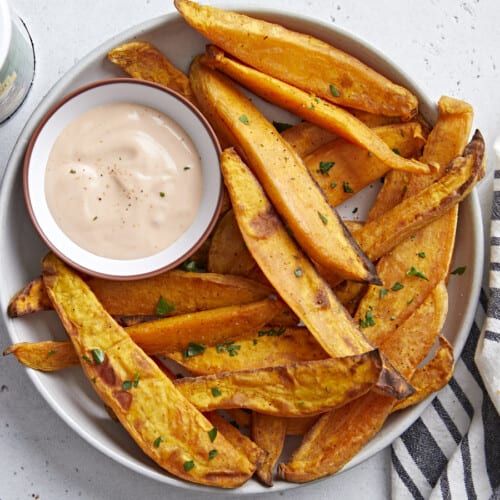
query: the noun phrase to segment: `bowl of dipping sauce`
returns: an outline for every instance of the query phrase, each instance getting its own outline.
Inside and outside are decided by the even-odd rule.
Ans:
[[[27,208],[36,230],[51,250],[72,266],[87,274],[115,279],[134,279],[153,275],[180,265],[201,246],[215,225],[222,201],[222,180],[219,163],[220,146],[213,130],[202,114],[180,94],[150,82],[125,78],[118,78],[96,82],[78,89],[60,101],[42,120],[29,142],[24,164],[23,185]]]

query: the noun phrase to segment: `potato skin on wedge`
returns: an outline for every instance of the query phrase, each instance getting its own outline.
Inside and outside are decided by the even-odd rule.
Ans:
[[[202,414],[183,397],[156,363],[142,351],[104,309],[85,283],[53,254],[49,254],[43,261],[43,279],[50,299],[76,349],[86,375],[105,404],[110,407],[118,419],[142,450],[160,466],[178,477],[201,484],[230,488],[240,486],[254,473],[255,466],[219,433],[212,443],[211,432],[214,426]],[[215,457],[210,452],[217,449]]]

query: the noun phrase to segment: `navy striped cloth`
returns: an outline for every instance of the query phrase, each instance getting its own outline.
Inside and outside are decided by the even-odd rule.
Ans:
[[[454,376],[448,385],[437,395],[418,420],[393,443],[391,451],[392,469],[392,496],[394,500],[417,499],[491,499],[500,500],[500,170],[495,170],[490,243],[491,253],[489,276],[489,291],[482,291],[473,324],[463,351],[456,363]]]

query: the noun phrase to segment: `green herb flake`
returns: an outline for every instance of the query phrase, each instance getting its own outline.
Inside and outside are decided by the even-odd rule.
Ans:
[[[401,156],[400,150],[397,148],[393,148],[392,151],[396,154],[400,156]]]
[[[318,211],[318,213],[317,211],[319,217],[324,225],[327,225],[328,223],[328,219],[325,215]]]
[[[333,181],[330,185],[331,188],[335,188],[337,186],[337,182]]]
[[[195,463],[193,460],[189,460],[189,461],[184,462],[183,466],[185,472],[189,472],[191,470],[195,467]]]
[[[281,122],[273,121],[273,124],[277,131],[281,133],[282,132],[292,127],[292,125],[290,124]]]
[[[194,356],[203,354],[206,350],[206,346],[202,344],[191,342],[189,343],[188,344],[188,348],[183,351],[183,355],[186,359]]]
[[[92,221],[96,221],[98,218],[98,216],[94,216],[92,220]]]
[[[217,436],[218,432],[217,428],[213,427],[209,432],[208,430],[208,435],[211,442],[214,442]]]
[[[158,448],[160,445],[165,439],[163,436],[159,436],[154,440],[153,444],[155,448]]]
[[[332,84],[330,84],[329,87],[330,92],[333,97],[340,97],[340,93],[336,87]]]
[[[411,298],[411,299],[407,301],[407,305],[411,305],[413,303],[414,299],[415,298]]]
[[[218,450],[216,449],[212,449],[211,451],[210,449],[208,456],[209,460],[210,460],[214,459],[217,454],[218,454]]]
[[[273,328],[272,328],[268,330],[262,330],[258,332],[258,336],[260,337],[267,336],[280,336],[286,331],[285,327],[282,326],[277,329]]]
[[[189,166],[184,166],[183,169],[185,171],[187,171],[191,169],[191,167]]]
[[[247,116],[246,115],[242,115],[239,117],[239,121],[246,125],[249,125],[250,123],[250,122]]]
[[[206,271],[203,267],[199,267],[197,263],[197,262],[192,259],[187,259],[187,260],[183,262],[181,266],[182,270],[186,271],[187,272],[192,272],[203,273]]]
[[[122,384],[122,390],[123,390],[127,391],[131,389],[133,385],[133,382],[130,380],[125,380]]]
[[[386,288],[381,288],[379,292],[379,296],[381,299],[385,297],[388,293],[390,291]]]
[[[231,357],[238,355],[238,352],[241,348],[241,346],[234,343],[234,341],[230,341],[232,342],[227,342],[223,344],[217,344],[216,347],[216,351],[219,353],[227,352]]]
[[[428,281],[428,279],[423,272],[420,271],[413,266],[411,266],[407,273],[408,276],[412,276],[420,278],[425,280]]]
[[[163,197],[161,198],[165,197],[165,192],[161,192],[159,193],[160,197]]]
[[[217,397],[221,396],[222,393],[218,387],[212,387],[211,390],[212,396]]]
[[[375,326],[376,323],[372,313],[370,310],[365,313],[365,318],[359,320],[359,324],[360,328],[366,328],[371,326]]]
[[[425,252],[421,251],[423,252],[418,252],[417,255],[419,258],[425,258],[426,256]]]
[[[466,266],[462,266],[454,269],[451,273],[453,275],[462,275],[464,274],[466,270]]]
[[[140,373],[138,372],[134,374],[133,385],[136,389],[138,387],[140,379]]]
[[[303,274],[302,268],[299,267],[295,269],[294,273],[296,277],[301,277]]]
[[[71,174],[76,174],[76,170],[72,169],[68,172]]]
[[[164,316],[174,311],[175,309],[175,305],[174,303],[170,304],[168,302],[163,296],[160,296],[155,309],[156,314],[160,316]]]
[[[344,181],[343,184],[343,189],[345,193],[354,193],[354,191],[350,186],[348,182]]]
[[[47,353],[47,357],[49,357],[55,355],[57,351],[55,350],[51,350]]]
[[[85,361],[90,364],[93,364],[92,360],[88,357],[89,356],[84,355],[83,354],[82,359]]]
[[[398,282],[396,282],[391,288],[392,291],[398,291],[404,288],[404,285],[402,283]]]
[[[96,383],[97,381],[97,377],[94,377],[91,379],[93,383]]]
[[[105,354],[103,350],[96,348],[91,351],[94,364],[99,365],[103,363],[105,359]]]
[[[319,172],[323,174],[328,175],[329,174],[329,170],[335,165],[335,162],[331,161],[320,161],[319,164]]]

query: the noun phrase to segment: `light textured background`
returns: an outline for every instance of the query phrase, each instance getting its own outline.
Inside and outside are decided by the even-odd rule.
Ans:
[[[478,188],[483,212],[488,217],[491,197],[491,175],[494,164],[493,143],[500,130],[500,3],[496,0],[380,0],[373,2],[362,0],[254,0],[240,5],[275,7],[327,21],[352,32],[371,43],[416,79],[425,92],[434,100],[445,94],[468,100],[475,107],[475,126],[481,129],[488,145],[488,176]],[[0,500],[29,499],[98,499],[173,498],[184,500],[204,497],[151,481],[117,464],[91,447],[63,423],[36,391],[23,369],[13,358],[0,359]],[[109,0],[95,3],[75,0],[10,0],[29,28],[36,47],[37,67],[34,85],[26,101],[14,117],[0,127],[0,174],[4,171],[15,142],[31,113],[53,84],[85,55],[108,38],[136,24],[174,10],[171,0]],[[354,469],[332,478],[285,493],[261,495],[265,500],[285,496],[288,500],[302,499],[359,498],[382,499],[390,497],[390,457],[387,449]],[[10,344],[5,331],[0,333],[0,351]],[[221,495],[215,493],[209,497],[217,498]]]

